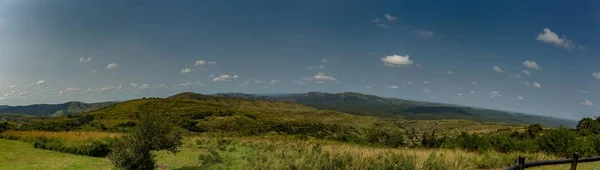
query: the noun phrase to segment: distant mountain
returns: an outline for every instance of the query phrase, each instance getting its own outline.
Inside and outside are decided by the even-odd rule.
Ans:
[[[115,104],[116,102],[87,103],[86,103],[73,101],[74,102],[69,102],[61,104],[39,104],[24,106],[16,106],[0,107],[0,114],[22,114],[38,116],[43,116],[41,117],[50,116],[57,116],[83,112],[95,110],[108,106]]]
[[[0,105],[0,109],[6,108],[11,106],[5,105]]]
[[[512,124],[533,124],[537,123],[549,126],[556,126],[563,125],[573,127],[578,123],[572,120],[543,116],[487,109],[476,108],[465,106],[428,102],[415,101],[392,98],[386,98],[373,95],[363,94],[350,92],[333,94],[329,93],[312,92],[307,93],[279,95],[269,95],[233,94],[229,93],[215,94],[217,96],[240,96],[245,98],[266,100],[287,101],[295,102],[320,109],[332,110],[359,115],[368,115],[382,117],[389,117],[400,116],[409,119],[423,119],[427,120],[436,119],[463,119],[486,122],[498,122]]]

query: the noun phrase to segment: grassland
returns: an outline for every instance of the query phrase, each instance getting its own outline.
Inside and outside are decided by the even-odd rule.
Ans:
[[[103,138],[114,138],[122,136],[118,133],[96,132],[83,131],[61,132],[36,131],[15,131],[10,130],[2,132],[2,135],[19,138],[29,138],[46,137],[50,138],[63,139],[69,141],[78,141],[94,139]]]
[[[283,135],[250,136],[242,137],[218,137],[201,135],[199,136],[186,138],[180,152],[175,155],[164,152],[157,152],[157,165],[162,169],[289,169],[293,167],[301,169],[320,169],[341,166],[346,169],[384,169],[390,166],[413,166],[417,169],[430,169],[434,166],[456,169],[475,169],[502,168],[512,164],[518,155],[526,155],[529,160],[539,160],[556,159],[556,157],[543,154],[509,153],[486,152],[482,153],[465,151],[457,149],[421,149],[374,147],[310,138],[302,139],[293,136]],[[31,144],[16,141],[0,140],[0,160],[7,160],[12,163],[0,162],[0,169],[104,169],[108,169],[112,167],[106,159],[75,155],[37,149],[33,148]],[[53,134],[36,132],[28,133],[20,133],[8,132],[21,135],[28,134]],[[54,135],[54,137],[61,137],[65,135]]]
[[[22,170],[39,169],[110,169],[111,165],[107,160],[103,158],[89,157],[57,152],[33,148],[31,144],[19,141],[7,140],[0,139],[0,169]]]

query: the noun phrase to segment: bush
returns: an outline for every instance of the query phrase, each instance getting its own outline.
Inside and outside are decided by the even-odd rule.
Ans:
[[[125,135],[113,145],[112,150],[108,157],[108,158],[117,169],[155,169],[154,155],[150,151],[166,150],[174,153],[178,152],[178,147],[182,145],[182,134],[170,120],[155,113],[146,114],[137,114],[138,121],[129,134]]]
[[[32,139],[33,147],[36,148],[56,151],[61,152],[70,153],[78,155],[84,155],[98,157],[102,157],[107,156],[110,151],[110,147],[115,139],[108,138],[100,139],[91,139],[82,141],[78,141],[68,142],[63,139],[50,138],[44,137],[37,137],[39,138]]]
[[[536,142],[540,149],[545,152],[554,154],[558,156],[567,157],[571,156],[574,149],[573,147],[575,143],[574,139],[578,136],[574,132],[569,129],[564,127],[553,129],[547,131],[536,139]]]
[[[212,148],[207,151],[210,153],[206,154],[201,154],[199,157],[200,163],[200,167],[202,167],[204,169],[208,168],[213,165],[215,164],[219,164],[223,162],[223,159],[217,151],[213,148]]]
[[[482,136],[474,134],[469,134],[465,132],[462,132],[461,134],[447,141],[445,145],[450,148],[461,148],[470,151],[485,151],[492,147],[491,146],[490,142],[487,136]]]

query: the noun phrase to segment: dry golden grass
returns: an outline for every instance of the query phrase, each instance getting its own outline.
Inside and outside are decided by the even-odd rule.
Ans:
[[[64,139],[70,141],[78,141],[92,139],[104,138],[108,137],[113,138],[119,137],[122,135],[118,133],[93,132],[76,132],[78,131],[72,132],[58,132],[36,131],[14,131],[8,130],[10,131],[6,131],[2,132],[2,135],[13,137],[22,138],[29,138],[42,137],[55,138]]]

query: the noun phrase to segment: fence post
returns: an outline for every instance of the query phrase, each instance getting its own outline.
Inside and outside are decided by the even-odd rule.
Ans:
[[[520,156],[518,159],[518,166],[519,164],[518,170],[524,170],[525,166],[525,158],[524,156]]]
[[[575,170],[577,169],[577,165],[579,156],[579,153],[575,152],[574,154],[573,152],[573,159],[570,170]]]

